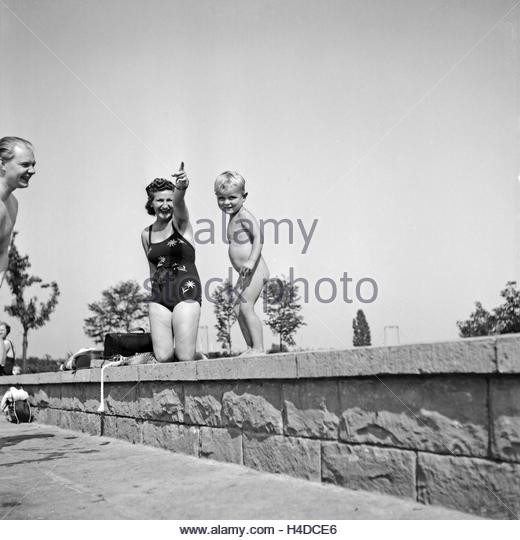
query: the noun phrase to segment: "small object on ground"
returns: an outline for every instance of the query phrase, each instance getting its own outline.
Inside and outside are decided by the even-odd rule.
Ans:
[[[0,406],[0,410],[3,411],[8,421],[17,424],[31,422],[32,418],[30,406],[28,399],[29,397],[28,393],[21,387],[17,388],[13,386],[3,396]]]

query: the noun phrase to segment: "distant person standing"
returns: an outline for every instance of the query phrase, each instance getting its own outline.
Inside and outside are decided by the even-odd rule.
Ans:
[[[28,187],[30,179],[35,173],[35,162],[32,143],[19,137],[3,137],[0,141],[0,288],[3,283],[8,265],[8,252],[12,234],[17,217],[18,207],[18,202],[12,193],[15,189]]]
[[[15,353],[13,344],[7,336],[9,335],[11,328],[7,323],[0,321],[0,341],[2,339],[5,350],[5,358],[3,354],[1,359],[0,357],[0,374],[9,375],[13,374],[13,370],[15,362]]]

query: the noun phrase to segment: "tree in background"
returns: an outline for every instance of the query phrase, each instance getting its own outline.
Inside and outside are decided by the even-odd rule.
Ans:
[[[496,320],[495,333],[499,334],[516,333],[520,332],[520,292],[516,287],[516,281],[508,281],[505,288],[499,293],[505,301],[493,310]]]
[[[362,310],[358,310],[355,319],[353,319],[353,346],[357,347],[362,346],[371,346],[371,338],[370,329],[364,313]]]
[[[486,336],[495,333],[496,321],[496,317],[482,307],[482,303],[477,301],[475,304],[475,311],[471,313],[468,319],[464,321],[458,321],[457,325],[459,329],[459,333],[460,337],[467,337]]]
[[[45,325],[58,304],[59,288],[56,282],[44,283],[40,277],[29,275],[28,270],[31,266],[28,255],[21,256],[15,244],[15,238],[18,233],[14,232],[11,240],[6,280],[14,298],[13,303],[4,308],[9,315],[20,320],[23,330],[22,353],[22,369],[25,374],[26,366],[28,342],[28,334],[30,330],[35,330]],[[50,289],[50,294],[47,302],[39,302],[37,297],[33,296],[25,301],[24,294],[29,287],[38,284],[43,289]]]
[[[101,300],[88,304],[88,309],[92,312],[91,316],[84,319],[84,333],[98,343],[102,343],[106,333],[119,332],[130,332],[134,326],[147,326],[146,320],[148,313],[148,297],[135,280],[119,281],[119,283],[103,291]]]
[[[459,333],[461,337],[472,337],[499,334],[515,333],[520,332],[520,292],[516,286],[516,281],[508,281],[505,288],[500,293],[505,301],[490,312],[483,308],[481,302],[475,302],[475,311],[471,313],[467,320],[457,322]]]
[[[283,277],[271,279],[265,284],[264,295],[265,312],[267,316],[265,323],[274,333],[279,335],[279,350],[283,350],[283,344],[290,346],[295,346],[294,335],[298,329],[306,324],[299,313],[303,307],[299,304],[298,287]]]
[[[233,287],[229,280],[226,279],[222,284],[215,288],[211,295],[214,305],[214,312],[217,321],[215,327],[217,330],[217,341],[221,343],[224,350],[226,350],[227,354],[231,354],[231,328],[236,319],[233,307],[235,302],[235,297]]]

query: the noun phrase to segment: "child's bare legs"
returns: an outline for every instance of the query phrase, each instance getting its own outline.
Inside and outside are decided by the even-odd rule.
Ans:
[[[241,314],[240,306],[242,302],[245,302],[245,296],[242,294],[250,283],[250,280],[244,280],[240,275],[235,286],[237,297],[234,307],[234,312],[239,323],[240,328],[247,345],[247,352],[252,346],[252,339],[244,317]]]
[[[269,278],[269,272],[263,260],[260,260],[252,276],[246,281],[242,283],[242,289],[239,282],[238,290],[240,297],[235,308],[240,327],[248,348],[244,354],[257,354],[263,352],[264,348],[263,343],[263,331],[262,322],[254,310],[254,306],[260,295],[265,281]]]
[[[248,351],[252,346],[252,339],[247,326],[245,319],[241,313],[240,306],[240,299],[237,304],[234,308],[234,311],[238,321],[243,336],[246,342]]]

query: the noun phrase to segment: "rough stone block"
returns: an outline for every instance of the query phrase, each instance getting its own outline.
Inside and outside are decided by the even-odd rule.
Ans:
[[[8,389],[9,391],[10,386],[17,384],[23,385],[24,388],[29,385],[34,384],[34,380],[32,376],[26,375],[10,376],[1,376],[0,378],[2,382],[0,389],[2,396]]]
[[[138,365],[137,368],[139,376],[139,381],[152,381],[156,380],[163,381],[196,381],[196,366],[197,362],[175,362],[173,363],[158,363],[146,365]]]
[[[71,411],[58,410],[54,409],[49,409],[49,411],[54,411],[49,414],[48,418],[52,419],[52,424],[56,425],[61,428],[66,429],[71,429],[71,415],[72,415]]]
[[[496,369],[495,338],[476,338],[458,341],[428,344],[405,345],[393,347],[362,347],[354,349],[317,351],[297,353],[297,378],[338,377],[345,376],[350,377],[359,376],[400,374],[479,373],[494,373]]]
[[[84,410],[90,412],[97,412],[100,405],[100,384],[92,383],[84,386]],[[106,394],[106,389],[105,390],[105,396]]]
[[[97,368],[93,368],[88,370],[90,373],[90,383],[94,383],[98,385],[100,384],[101,376],[101,369]]]
[[[188,424],[212,426],[217,427],[222,426],[222,396],[226,386],[209,383],[186,383],[184,386],[184,422]]]
[[[100,415],[94,414],[75,411],[69,411],[70,419],[70,430],[78,431],[92,435],[101,435],[101,422]]]
[[[43,372],[32,374],[36,380],[36,384],[40,385],[49,384],[61,384],[63,381],[63,372],[58,371],[54,372]]]
[[[315,378],[328,377],[357,376],[384,372],[388,353],[387,348],[374,348],[368,347],[357,349],[316,351],[297,353],[296,359],[297,367],[297,378]]]
[[[91,369],[81,369],[76,371],[67,371],[50,374],[51,373],[41,374],[47,376],[47,380],[56,382],[60,384],[72,384],[89,383],[91,380]]]
[[[39,386],[24,386],[24,390],[26,390],[29,395],[29,402],[31,406],[44,407],[61,408],[61,398],[62,388],[58,385],[43,385]]]
[[[281,394],[281,386],[277,383],[263,383],[240,383],[223,394],[222,401],[222,413],[224,424],[228,426],[236,427],[249,431],[281,434],[283,430]]]
[[[60,408],[68,410],[81,411],[85,411],[86,392],[87,384],[64,384],[61,388]]]
[[[320,481],[320,442],[309,439],[303,439],[273,435],[251,434],[243,433],[243,459],[244,465],[258,470],[275,473],[280,473],[315,481]]]
[[[333,380],[325,381],[301,381],[284,384],[282,388],[284,403],[284,433],[288,435],[327,439],[338,439],[339,413],[338,382]]]
[[[375,491],[404,497],[415,498],[415,466],[416,460],[415,453],[410,451],[362,445],[350,445],[333,442],[322,442],[322,480],[352,489]]]
[[[286,354],[264,355],[256,357],[239,357],[209,360],[200,361],[196,362],[197,380],[226,380],[249,379],[288,379],[296,378],[296,357],[294,353],[284,353]]]
[[[139,405],[137,397],[137,391],[138,383],[132,382],[123,382],[119,383],[113,383],[105,384],[105,408],[106,414],[111,414],[121,416],[138,417],[139,413]]]
[[[21,385],[24,387],[33,385],[37,386],[46,385],[61,384],[63,372],[50,372],[48,373],[42,373],[28,374],[5,376],[2,377],[2,385],[9,387],[13,385]]]
[[[520,335],[516,334],[497,338],[496,343],[497,365],[499,373],[520,373]]]
[[[219,428],[201,427],[200,435],[201,441],[200,453],[201,457],[205,457],[219,461],[243,464],[242,453],[242,437],[241,433],[238,429],[228,428]]]
[[[413,374],[417,373],[426,366],[431,366],[432,349],[428,344],[413,344],[409,345],[392,346],[386,347],[387,351],[386,361],[384,365],[385,369],[383,373],[393,374],[394,373]]]
[[[102,415],[101,421],[102,431],[102,435],[128,441],[132,443],[140,443],[142,439],[142,427],[138,421],[133,418],[128,418]]]
[[[474,338],[441,343],[435,343],[431,344],[432,352],[432,365],[442,369],[442,372],[463,373],[492,373],[496,372],[496,346],[494,338],[485,337],[483,338]]]
[[[183,390],[182,385],[173,383],[169,381],[159,382],[161,381],[153,381],[140,382],[138,393],[139,397],[138,412],[138,416],[146,419],[159,420],[182,423],[184,415],[183,396]]]
[[[137,416],[139,405],[137,399],[137,383],[132,382],[128,383],[109,383],[104,385],[105,407],[106,413],[124,416]],[[97,412],[100,405],[100,385],[93,383],[84,386],[84,410],[88,412]]]
[[[493,456],[503,460],[520,462],[520,377],[501,377],[492,380],[490,387],[490,407],[493,426],[492,449]]]
[[[382,379],[367,379],[340,381],[340,403],[341,407],[340,440],[358,443],[368,443],[405,448],[473,456],[486,456],[488,444],[487,390],[484,378],[449,377],[437,376],[424,378],[412,377],[386,377]]]
[[[194,426],[188,426],[152,421],[145,421],[143,424],[143,443],[149,445],[169,450],[175,452],[191,455],[198,457],[199,449],[199,428]]]
[[[60,426],[61,412],[60,410],[47,408],[38,409],[38,413],[37,420],[40,423],[44,423],[50,425]]]
[[[425,504],[434,504],[452,508],[490,518],[520,518],[520,465],[508,463],[498,463],[476,458],[452,457],[419,453],[417,474],[418,500]]]
[[[138,378],[138,371],[137,366],[127,365],[129,366],[119,366],[105,369],[104,374],[104,381],[110,383],[122,383],[129,382],[137,383],[139,379]]]
[[[115,366],[107,367],[103,372],[104,382],[113,383],[138,382],[138,371],[137,366]],[[80,371],[90,374],[90,376],[87,382],[99,384],[101,379],[101,369],[90,369],[88,370],[80,370],[75,373],[80,373]]]
[[[42,424],[51,424],[51,422],[49,422],[48,415],[48,408],[44,407],[45,408],[31,407],[31,412],[33,420],[33,422],[36,422]]]

